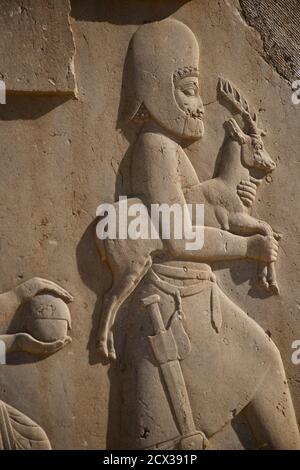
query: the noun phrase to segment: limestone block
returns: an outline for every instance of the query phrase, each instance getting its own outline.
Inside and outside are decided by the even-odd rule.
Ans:
[[[3,32],[1,39],[0,77],[5,83],[7,92],[16,93],[65,94],[75,95],[76,87],[74,64],[75,47],[69,18],[70,8],[70,0],[52,0],[45,2],[37,2],[33,0],[6,0],[1,2],[0,28]]]

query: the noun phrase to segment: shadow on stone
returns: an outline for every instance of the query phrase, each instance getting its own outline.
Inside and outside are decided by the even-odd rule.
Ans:
[[[34,120],[39,118],[60,106],[70,99],[70,96],[63,95],[59,96],[39,95],[8,95],[5,105],[0,106],[0,120],[5,121],[28,120]]]
[[[99,364],[108,365],[108,361],[103,360],[97,351],[96,346],[96,336],[101,314],[103,294],[108,290],[111,280],[111,275],[107,266],[101,262],[96,246],[95,239],[96,219],[87,228],[83,234],[77,246],[76,254],[78,270],[82,280],[87,287],[97,294],[97,298],[92,315],[92,323],[87,346],[89,353],[89,365]],[[108,371],[108,376],[110,383],[110,391],[108,409],[109,417],[108,421],[107,444],[107,449],[118,449],[118,434],[120,414],[120,369],[122,366],[118,360],[114,363],[110,364]],[[122,342],[123,332],[121,323],[122,319],[126,317],[126,312],[120,312],[116,321],[114,329],[116,333],[118,330],[121,334],[116,334],[116,348],[118,352],[121,348],[120,342]]]
[[[134,24],[138,25],[147,22],[160,20],[170,16],[190,0],[171,0],[157,1],[154,5],[152,0],[133,0],[129,1],[125,0],[103,0],[100,2],[97,0],[91,0],[88,2],[83,2],[80,0],[73,0],[71,3],[71,17],[77,20],[82,21],[107,22],[114,24],[121,25]]]
[[[95,240],[96,221],[93,221],[87,228],[83,234],[77,246],[76,254],[78,271],[84,284],[97,295],[97,300],[93,310],[91,330],[87,346],[89,353],[89,363],[92,365],[102,362],[100,357],[96,349],[96,335],[101,313],[102,299],[105,292],[109,287],[110,281],[110,274],[109,270],[104,263],[101,262],[97,251]]]

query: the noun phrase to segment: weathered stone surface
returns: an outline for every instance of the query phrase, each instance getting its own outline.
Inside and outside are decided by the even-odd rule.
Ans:
[[[281,75],[291,81],[300,76],[300,5],[299,0],[277,0],[272,2],[265,0],[260,1],[256,0],[240,0],[242,11],[247,22],[256,29],[262,36],[264,47],[264,54],[266,58],[278,71]]]
[[[13,410],[37,425],[37,433],[54,449],[98,449],[159,447],[165,438],[167,447],[175,446],[220,449],[242,449],[268,445],[274,448],[296,448],[300,413],[299,364],[292,362],[293,342],[300,339],[299,327],[300,283],[299,254],[299,119],[300,107],[291,102],[291,86],[262,55],[263,41],[254,29],[246,23],[235,1],[177,0],[107,0],[72,1],[70,20],[76,46],[75,66],[78,85],[78,101],[62,96],[8,96],[7,104],[0,107],[1,126],[0,245],[1,274],[0,319],[2,340],[20,351],[6,355],[8,364],[0,366],[0,408],[8,416]],[[219,231],[217,239],[206,237],[212,256],[191,267],[172,251],[156,260],[150,270],[153,247],[135,240],[130,244],[95,241],[96,209],[103,202],[115,202],[120,194],[169,202],[174,185],[184,185],[185,198],[204,199],[207,204],[207,225]],[[60,296],[65,303],[72,300],[62,287],[75,297],[69,305],[73,330],[66,332],[66,319],[49,343],[36,339],[34,327],[28,332],[14,322],[26,315],[26,304],[16,311],[13,292]],[[167,32],[176,34],[171,46],[166,42],[151,55],[152,41],[134,51],[137,62],[130,63],[128,47],[136,31],[166,17],[185,26]],[[246,243],[240,233],[231,244],[234,216],[248,215],[242,200],[252,203],[252,229],[270,233],[270,241]],[[251,198],[251,185],[237,181],[260,161],[270,171]],[[260,423],[249,424],[243,413],[245,403],[255,407],[254,397],[266,397],[268,411],[259,415]],[[181,391],[189,429],[184,428],[178,394],[172,394],[171,382]],[[213,188],[217,168],[232,181],[222,187]],[[240,259],[217,261],[217,247],[224,253],[234,249]],[[161,288],[171,279],[183,292],[170,294]],[[257,267],[272,264],[276,271],[262,271],[263,287],[258,284]],[[116,307],[120,307],[113,328],[114,287],[121,288]],[[144,279],[125,300],[129,286],[144,273]],[[251,116],[241,109],[239,95],[246,99],[251,109]],[[273,232],[283,234],[278,254]],[[4,38],[12,29],[2,16]],[[186,87],[195,91],[195,98],[184,99]],[[281,295],[277,295],[272,278],[275,272]],[[266,432],[260,443],[252,430]],[[59,31],[70,31],[67,16]],[[192,295],[184,295],[188,283],[194,284]],[[190,85],[190,67],[199,68]],[[267,130],[267,136],[253,131],[254,126]],[[50,63],[54,56],[45,52],[43,62]],[[42,292],[44,283],[59,291]],[[191,143],[183,138],[188,134],[198,138]],[[200,191],[193,195],[191,177]],[[102,358],[117,355],[115,364]],[[35,310],[36,302],[29,298],[29,308]],[[29,288],[17,288],[29,279]],[[154,249],[163,251],[160,239]],[[157,126],[149,136],[149,124]],[[169,156],[174,164],[165,166]],[[249,223],[238,226],[249,230]],[[0,432],[6,429],[1,420]]]
[[[74,66],[75,47],[71,27],[69,21],[70,4],[69,0],[48,0],[44,2],[37,2],[33,0],[3,0],[1,4],[0,27],[2,32],[1,39],[0,78],[5,82],[7,91],[16,93],[67,94],[74,95],[76,91],[76,84]]]

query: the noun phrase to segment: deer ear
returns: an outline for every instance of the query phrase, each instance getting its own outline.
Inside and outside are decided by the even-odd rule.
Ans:
[[[233,140],[234,140],[238,142],[242,145],[246,143],[247,137],[235,120],[236,119],[231,118],[229,121],[225,122],[226,128],[228,131]]]

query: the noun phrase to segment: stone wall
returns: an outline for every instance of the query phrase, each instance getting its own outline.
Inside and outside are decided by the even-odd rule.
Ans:
[[[283,234],[276,266],[281,295],[268,295],[256,285],[257,263],[251,260],[212,263],[219,285],[234,303],[259,324],[280,350],[297,418],[300,423],[300,366],[292,363],[292,342],[300,338],[300,265],[299,261],[300,209],[298,190],[300,134],[299,129],[300,106],[292,103],[290,82],[299,64],[299,35],[296,16],[284,17],[285,4],[299,4],[296,0],[276,2],[279,11],[267,12],[267,2],[189,0],[145,0],[59,1],[36,2],[29,0],[3,1],[0,12],[2,54],[0,60],[0,75],[7,87],[6,105],[0,105],[1,127],[0,202],[1,231],[0,235],[1,291],[5,292],[35,276],[51,280],[69,291],[75,297],[70,306],[72,321],[72,342],[55,354],[45,357],[22,353],[10,355],[7,365],[0,365],[0,399],[30,417],[44,429],[54,449],[104,449],[118,446],[120,398],[117,381],[120,364],[104,364],[96,350],[95,337],[103,296],[112,282],[111,272],[98,256],[95,241],[95,214],[99,203],[115,201],[118,194],[130,194],[130,149],[137,136],[137,128],[126,119],[126,91],[132,87],[123,71],[130,39],[140,25],[170,17],[181,21],[194,32],[200,47],[200,89],[205,111],[205,136],[185,149],[201,182],[212,178],[219,151],[225,136],[223,124],[232,114],[218,101],[217,84],[220,76],[231,81],[242,92],[257,111],[261,126],[269,132],[264,140],[270,155],[279,167],[261,183],[252,213],[268,222],[276,231]],[[237,417],[217,437],[214,447],[229,449],[254,447],[251,433],[242,418]],[[226,377],[219,377],[221,394]],[[280,25],[276,15],[281,12],[284,16]],[[4,321],[1,333],[6,333],[8,326]],[[126,305],[121,315],[129,314]]]

